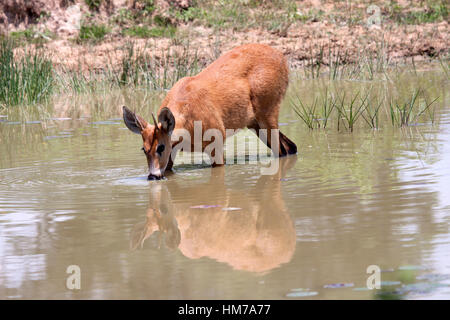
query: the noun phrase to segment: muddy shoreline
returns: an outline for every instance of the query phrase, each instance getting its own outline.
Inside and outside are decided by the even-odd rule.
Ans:
[[[256,20],[257,15],[266,14],[262,21],[246,24],[237,21],[239,16],[229,18],[223,26],[211,25],[199,19],[183,20],[174,20],[174,11],[177,15],[186,13],[172,8],[182,2],[188,7],[191,1],[154,1],[154,10],[147,16],[141,14],[145,8],[137,5],[146,1],[100,1],[100,7],[93,11],[87,6],[85,1],[46,1],[35,0],[28,2],[20,0],[7,0],[0,9],[0,34],[9,36],[15,34],[21,36],[25,32],[29,33],[18,50],[39,47],[50,57],[56,67],[68,71],[78,70],[91,71],[113,69],[121,63],[131,44],[137,53],[148,55],[159,61],[168,55],[183,51],[197,57],[202,65],[207,65],[225,51],[242,44],[261,43],[273,46],[283,52],[288,58],[292,70],[318,63],[326,67],[338,60],[342,64],[354,63],[362,58],[383,60],[387,63],[418,61],[448,57],[450,48],[450,28],[446,18],[427,23],[406,24],[396,21],[384,3],[375,1],[380,6],[381,18],[380,23],[368,24],[371,17],[367,12],[367,4],[356,0],[353,4],[325,1],[303,1],[287,2],[295,4],[295,12],[287,13],[285,21],[283,9],[262,5],[249,11],[244,8],[241,14],[248,14]],[[173,34],[145,38],[127,35],[124,31],[137,27],[153,27],[156,17],[167,20],[165,28],[172,26],[177,30]],[[79,41],[80,26],[84,25],[106,25],[109,31],[100,41]],[[420,9],[405,1],[399,1],[402,13]],[[123,13],[134,14],[133,18],[123,18]],[[11,12],[13,2],[19,6]],[[276,27],[266,25],[277,23]]]
[[[337,29],[322,23],[291,27],[287,37],[279,37],[264,30],[254,30],[244,33],[219,31],[198,27],[190,31],[195,34],[184,38],[182,44],[174,44],[172,39],[161,38],[157,39],[136,39],[128,37],[111,37],[98,44],[80,45],[69,39],[59,39],[42,44],[42,48],[51,59],[56,67],[66,70],[95,70],[108,69],[118,65],[127,53],[127,48],[131,43],[137,53],[150,55],[158,60],[169,54],[189,50],[189,54],[194,55],[205,65],[217,58],[220,54],[239,45],[249,43],[261,43],[270,45],[285,53],[290,63],[291,69],[295,69],[305,67],[319,61],[326,66],[339,56],[340,62],[344,64],[357,62],[363,55],[377,59],[381,58],[389,62],[405,62],[429,60],[438,57],[444,57],[448,55],[450,46],[449,35],[449,26],[447,22],[443,22],[436,25],[432,24],[421,26],[408,26],[400,30],[396,29],[369,28],[364,26],[345,27]],[[190,28],[183,26],[181,30]]]

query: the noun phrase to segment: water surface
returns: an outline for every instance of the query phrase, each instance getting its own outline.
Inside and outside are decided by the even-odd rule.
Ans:
[[[2,118],[0,125],[0,298],[59,299],[296,299],[450,298],[450,108],[439,108],[439,123],[404,128],[360,129],[348,134],[333,129],[308,131],[286,106],[280,116],[281,130],[299,145],[299,155],[281,159],[276,175],[261,175],[260,164],[235,164],[213,169],[205,165],[180,164],[181,158],[177,159],[174,173],[162,181],[146,181],[146,162],[141,150],[141,138],[128,131],[120,120],[120,114],[98,119],[80,118],[30,119],[28,123]],[[382,270],[382,290],[368,290],[366,268],[377,264]],[[68,290],[66,268],[77,264],[81,270],[81,290]],[[254,136],[249,142],[249,147],[256,147]]]

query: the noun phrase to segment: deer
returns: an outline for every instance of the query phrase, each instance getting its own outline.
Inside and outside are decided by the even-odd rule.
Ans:
[[[148,180],[159,180],[163,178],[166,171],[172,171],[176,151],[172,152],[179,141],[172,141],[171,137],[174,131],[181,129],[187,130],[190,136],[194,136],[194,121],[201,121],[203,133],[209,129],[215,129],[222,133],[223,143],[227,137],[227,129],[238,130],[244,128],[252,129],[257,135],[272,151],[274,155],[281,157],[298,153],[296,144],[278,130],[278,119],[281,102],[287,90],[289,79],[289,73],[287,61],[281,52],[267,45],[261,44],[247,44],[235,48],[224,54],[195,76],[184,77],[177,81],[164,98],[158,110],[157,119],[152,112],[153,124],[149,123],[144,119],[123,105],[123,117],[125,125],[134,133],[141,135],[143,140],[143,151],[146,156],[149,170]],[[223,161],[215,160],[211,163],[213,167],[223,165]],[[202,152],[210,142],[202,141]],[[278,139],[271,137],[274,132],[278,135]]]

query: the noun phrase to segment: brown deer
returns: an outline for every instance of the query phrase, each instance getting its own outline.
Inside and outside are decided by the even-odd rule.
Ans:
[[[172,150],[179,141],[172,141],[171,136],[174,130],[181,129],[187,130],[192,138],[194,134],[194,121],[201,121],[203,133],[209,129],[217,129],[222,135],[224,141],[227,136],[226,129],[238,130],[245,127],[255,130],[261,140],[273,151],[275,156],[283,156],[297,153],[297,148],[295,144],[278,130],[278,120],[280,104],[288,85],[288,69],[287,62],[282,53],[269,46],[260,44],[249,44],[234,48],[220,57],[196,76],[182,78],[170,90],[160,106],[157,119],[153,116],[153,126],[124,106],[123,111],[123,116],[126,126],[133,132],[142,135],[143,143],[143,150],[147,158],[149,170],[149,180],[161,179],[166,170],[172,170],[174,154]],[[210,141],[202,141],[202,152]],[[272,139],[272,132],[279,133],[279,138]],[[212,161],[212,166],[221,165],[224,162]],[[272,149],[273,141],[277,142]]]

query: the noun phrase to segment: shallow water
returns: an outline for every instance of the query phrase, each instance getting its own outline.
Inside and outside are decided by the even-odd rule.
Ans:
[[[92,120],[85,118],[19,121],[10,121],[3,116],[0,125],[0,298],[63,299],[111,298],[116,299],[303,299],[450,298],[450,107],[439,108],[439,124],[433,126],[429,124],[401,129],[387,128],[375,131],[361,128],[351,134],[329,130],[307,131],[285,107],[280,117],[281,130],[299,145],[299,155],[282,158],[276,175],[261,175],[261,164],[235,164],[212,169],[206,165],[179,164],[184,157],[177,158],[175,172],[162,181],[146,181],[146,162],[141,150],[141,138],[126,130],[118,115]],[[71,290],[66,287],[67,267],[75,264],[81,269],[81,290]],[[382,290],[368,290],[366,284],[370,264],[381,268]],[[250,149],[256,146],[255,137],[249,140]]]

